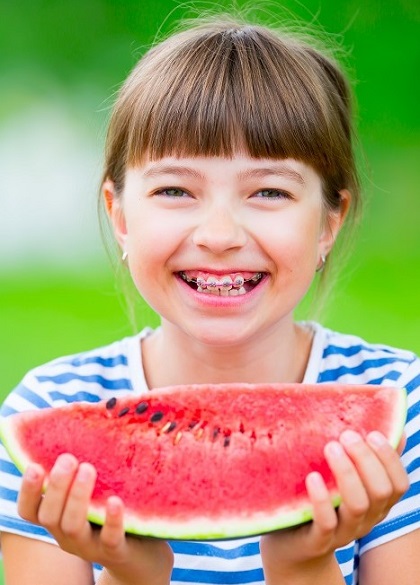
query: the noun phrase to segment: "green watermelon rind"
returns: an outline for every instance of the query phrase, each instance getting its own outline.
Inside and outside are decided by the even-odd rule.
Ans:
[[[311,521],[313,517],[312,508],[308,500],[300,504],[299,509],[289,509],[283,508],[265,513],[250,515],[242,519],[236,517],[213,521],[205,517],[189,521],[173,522],[156,518],[143,521],[140,528],[138,519],[126,510],[124,526],[126,532],[138,535],[170,540],[220,540],[259,535],[300,525]],[[88,513],[88,519],[95,524],[103,525],[105,519],[103,511],[92,506]],[[331,500],[334,507],[338,507],[341,501],[340,495],[331,493]]]
[[[15,437],[13,421],[13,416],[9,416],[4,418],[0,419],[0,439],[11,458],[20,472],[23,474],[31,461],[29,457],[27,457],[26,452],[21,448],[19,443]]]
[[[390,433],[388,437],[388,441],[395,450],[398,447],[403,435],[407,417],[408,404],[408,400],[407,391],[405,388],[397,388],[398,392],[398,399],[396,403],[395,412],[395,418],[394,423],[392,426],[393,432]]]
[[[303,524],[312,520],[313,516],[312,506],[306,498],[288,508],[284,506],[278,509],[246,515],[242,518],[235,517],[212,520],[206,517],[189,520],[183,519],[173,521],[156,517],[145,520],[138,517],[135,512],[125,510],[124,527],[126,532],[141,536],[147,536],[164,539],[193,540],[216,540],[236,538],[257,535],[288,528]],[[31,462],[15,437],[12,417],[6,417],[0,420],[0,438],[9,454],[19,470],[23,473]],[[388,436],[388,441],[395,450],[398,446],[402,437],[406,420],[407,410],[407,391],[403,388],[396,388],[398,397],[394,405],[394,419],[391,423],[391,431]],[[103,506],[92,504],[88,510],[88,520],[95,524],[103,525],[105,520],[105,511]],[[338,507],[341,501],[340,495],[336,492],[331,492],[331,501],[334,507]]]

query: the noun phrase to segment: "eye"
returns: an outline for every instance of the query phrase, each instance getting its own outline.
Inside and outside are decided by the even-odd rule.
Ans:
[[[282,190],[276,189],[261,189],[260,191],[256,192],[253,196],[258,198],[267,199],[276,199],[274,200],[283,199],[290,199],[293,197],[287,192]]]
[[[164,196],[172,198],[177,198],[188,197],[189,195],[186,191],[180,188],[174,187],[169,187],[167,188],[161,189],[155,192],[154,194],[160,196]]]

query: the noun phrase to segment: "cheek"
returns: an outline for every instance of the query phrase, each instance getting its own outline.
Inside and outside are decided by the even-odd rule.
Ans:
[[[313,213],[301,214],[286,214],[278,221],[274,221],[264,225],[259,229],[259,239],[261,243],[273,258],[277,258],[288,265],[292,271],[302,265],[302,263],[311,263],[318,257],[318,244],[320,236],[320,221],[319,212],[315,209]]]
[[[146,212],[132,216],[127,224],[127,249],[130,261],[129,262],[133,278],[139,286],[145,278],[148,282],[159,278],[163,274],[162,270],[170,264],[171,258],[176,252],[183,241],[183,236],[176,222],[169,222],[165,216]]]

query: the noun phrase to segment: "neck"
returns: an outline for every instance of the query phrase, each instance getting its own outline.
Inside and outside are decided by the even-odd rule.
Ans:
[[[161,328],[143,342],[143,363],[149,388],[180,384],[226,383],[235,382],[258,383],[291,382],[301,382],[304,376],[312,343],[312,330],[291,321],[282,327],[266,334],[264,338],[235,345],[217,346],[204,344],[192,339],[170,323],[163,322]]]

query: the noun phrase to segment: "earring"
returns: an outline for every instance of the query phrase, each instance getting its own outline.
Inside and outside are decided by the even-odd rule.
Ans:
[[[326,256],[323,254],[320,255],[320,260],[316,268],[316,272],[322,272],[323,268],[324,269],[326,262]]]
[[[128,255],[127,251],[124,251],[121,257],[122,262],[124,263],[126,260],[128,256]]]

